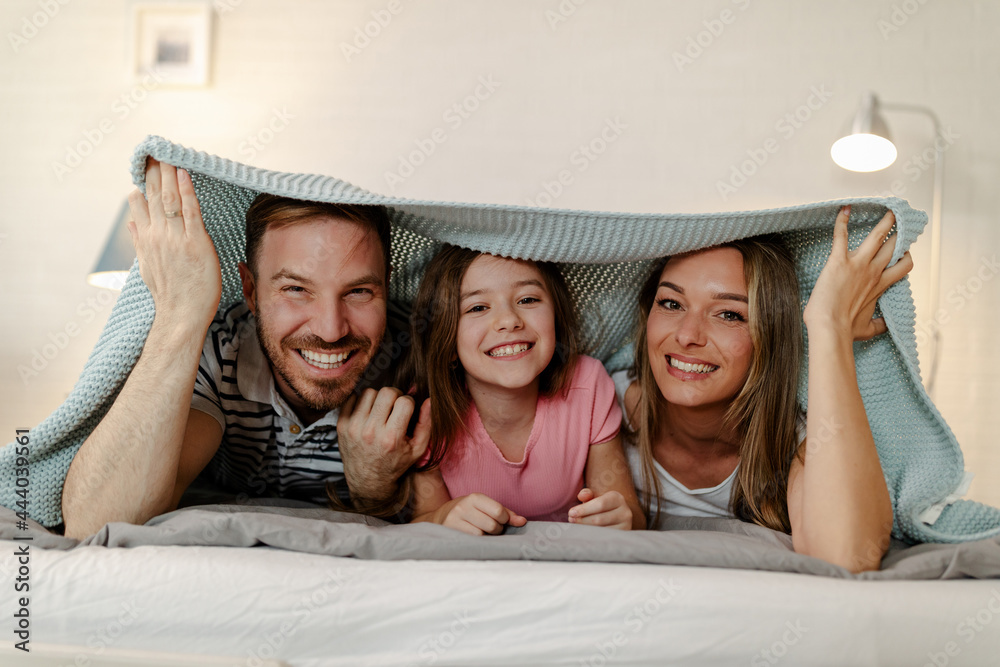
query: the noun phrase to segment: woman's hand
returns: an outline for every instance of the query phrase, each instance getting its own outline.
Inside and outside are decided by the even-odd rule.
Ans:
[[[804,312],[805,323],[810,330],[820,327],[853,340],[867,340],[885,332],[887,326],[882,318],[872,319],[877,300],[887,288],[905,276],[914,267],[908,251],[893,267],[888,267],[895,247],[895,234],[885,239],[896,219],[890,210],[870,233],[858,249],[852,252],[848,248],[848,222],[851,206],[844,206],[835,221],[833,245],[830,256],[817,281]]]
[[[612,490],[598,496],[590,488],[583,488],[578,495],[578,499],[582,504],[569,509],[569,522],[614,528],[622,530],[631,530],[633,522],[633,513],[621,492]]]
[[[500,534],[506,524],[517,527],[526,525],[527,520],[488,496],[480,493],[475,493],[449,501],[442,506],[435,512],[434,521],[448,527],[473,535]]]

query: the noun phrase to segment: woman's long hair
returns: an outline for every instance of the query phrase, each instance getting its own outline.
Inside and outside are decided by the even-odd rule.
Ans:
[[[467,269],[483,253],[456,246],[445,245],[428,264],[415,301],[411,321],[412,346],[404,367],[402,386],[416,388],[415,397],[419,406],[426,397],[431,398],[431,458],[421,469],[436,467],[445,455],[449,441],[464,428],[470,400],[466,386],[464,369],[458,360],[457,337],[460,316],[461,284]],[[573,299],[558,267],[552,263],[536,262],[553,302],[556,344],[552,360],[539,377],[539,390],[542,395],[554,395],[568,389],[580,350],[577,320]]]
[[[790,253],[778,235],[765,235],[721,244],[738,250],[742,256],[748,295],[749,328],[753,349],[747,380],[727,411],[724,426],[732,428],[739,440],[740,460],[730,502],[733,514],[740,519],[787,533],[791,530],[787,505],[788,474],[798,446],[796,423],[798,416],[797,395],[799,371],[803,347],[802,338],[800,297],[795,267]],[[640,293],[638,308],[634,372],[640,389],[640,399],[632,422],[634,441],[642,461],[642,483],[645,513],[650,516],[652,497],[661,498],[662,490],[653,465],[653,441],[662,426],[664,400],[653,376],[648,352],[646,324],[668,256],[655,264]],[[658,504],[650,525],[657,523],[660,511]]]

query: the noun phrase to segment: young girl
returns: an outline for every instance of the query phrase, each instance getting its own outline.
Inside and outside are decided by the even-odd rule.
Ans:
[[[432,421],[431,448],[413,477],[414,521],[433,521],[474,535],[501,533],[505,524],[521,526],[528,520],[565,521],[623,529],[644,528],[645,521],[637,500],[619,437],[621,418],[613,383],[598,360],[580,355],[572,299],[558,270],[551,264],[509,259],[446,245],[428,265],[415,305],[409,374],[419,397],[430,396]]]

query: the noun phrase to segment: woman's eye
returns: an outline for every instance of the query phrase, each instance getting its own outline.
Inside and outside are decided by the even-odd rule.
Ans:
[[[676,301],[668,298],[664,298],[657,301],[657,304],[662,308],[669,310],[677,310],[680,308],[680,304]]]
[[[724,311],[721,315],[722,319],[729,322],[745,322],[746,318],[740,313],[735,311]]]

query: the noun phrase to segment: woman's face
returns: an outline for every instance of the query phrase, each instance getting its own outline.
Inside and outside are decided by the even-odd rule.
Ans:
[[[749,330],[748,295],[744,278],[742,254],[734,248],[715,248],[670,258],[661,273],[654,301],[647,318],[647,348],[653,374],[664,400],[672,404],[690,407],[727,406],[745,385],[752,357],[752,344]]]

